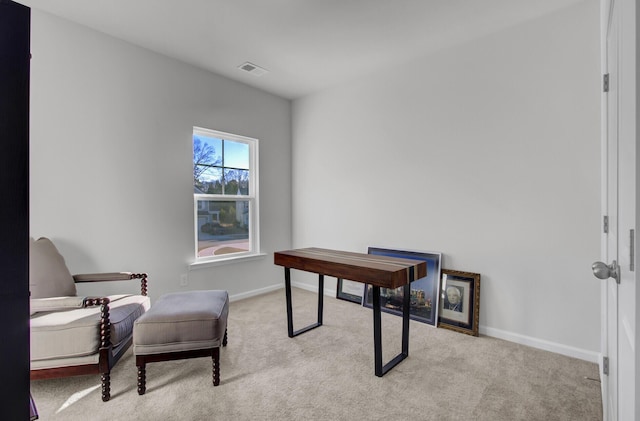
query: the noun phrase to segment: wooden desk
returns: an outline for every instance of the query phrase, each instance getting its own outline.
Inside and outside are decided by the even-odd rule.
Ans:
[[[292,338],[322,325],[324,279],[325,275],[364,283],[372,285],[373,303],[374,347],[375,375],[380,377],[408,356],[410,291],[410,282],[426,276],[426,263],[422,261],[317,248],[305,248],[278,252],[274,253],[274,263],[285,268],[285,283],[287,310],[288,336]],[[382,362],[380,287],[387,288],[393,288],[404,287],[403,307],[402,352],[384,366]],[[294,331],[293,326],[290,269],[300,270],[319,274],[318,297],[318,318],[316,323]]]

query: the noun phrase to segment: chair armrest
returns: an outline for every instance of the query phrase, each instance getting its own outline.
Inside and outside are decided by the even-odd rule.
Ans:
[[[132,272],[109,272],[107,273],[78,274],[72,276],[76,283],[89,282],[116,281],[128,280],[132,279]]]
[[[141,279],[141,295],[146,296],[147,294],[147,273],[115,272],[109,272],[107,273],[79,274],[73,275],[73,278],[76,283],[95,282],[112,281],[121,281],[135,279]]]
[[[63,297],[39,298],[30,299],[30,314],[32,315],[38,312],[65,311],[85,307],[85,297],[69,296]]]
[[[91,306],[100,305],[100,338],[101,348],[107,348],[111,346],[110,336],[111,330],[109,307],[110,299],[106,297],[85,297],[84,304],[86,307]]]
[[[90,307],[100,305],[107,305],[107,307],[111,300],[107,297],[93,296],[95,297],[83,297],[83,307]]]

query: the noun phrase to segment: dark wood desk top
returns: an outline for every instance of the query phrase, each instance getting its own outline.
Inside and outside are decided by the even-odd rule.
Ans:
[[[303,248],[274,253],[274,263],[281,266],[364,283],[385,288],[390,288],[394,289],[426,276],[427,269],[426,262],[417,260],[349,252],[317,248]]]

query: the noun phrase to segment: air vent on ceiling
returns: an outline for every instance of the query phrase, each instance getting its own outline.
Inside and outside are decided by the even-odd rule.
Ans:
[[[267,70],[250,62],[246,62],[239,66],[238,67],[239,69],[251,74],[255,76],[261,76],[267,73],[269,71]]]

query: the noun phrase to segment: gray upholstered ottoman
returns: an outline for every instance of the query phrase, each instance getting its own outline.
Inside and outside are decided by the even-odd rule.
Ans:
[[[133,349],[138,369],[138,394],[143,395],[146,390],[146,363],[201,357],[213,357],[213,385],[218,386],[220,377],[219,348],[227,345],[228,292],[223,290],[207,290],[172,293],[161,296],[149,310],[135,321],[133,333]]]

